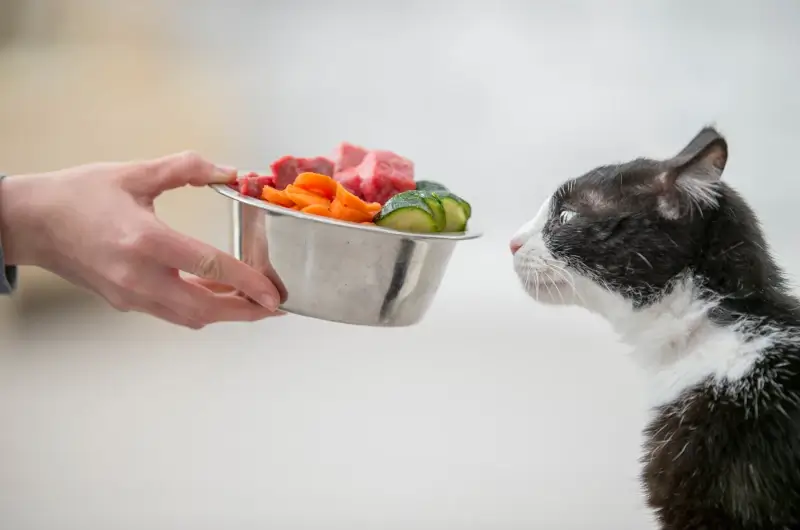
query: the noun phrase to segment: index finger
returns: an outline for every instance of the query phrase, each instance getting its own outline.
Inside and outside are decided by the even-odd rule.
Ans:
[[[164,265],[216,282],[234,287],[270,311],[274,311],[278,308],[281,297],[280,292],[268,277],[234,257],[212,246],[166,228],[157,232],[152,249],[153,257]]]
[[[187,151],[140,163],[137,167],[144,170],[144,174],[140,171],[135,171],[130,173],[126,182],[132,191],[136,194],[157,195],[168,190],[188,185],[198,187],[218,183],[224,184],[234,182],[237,174],[235,169],[216,165],[194,152]]]

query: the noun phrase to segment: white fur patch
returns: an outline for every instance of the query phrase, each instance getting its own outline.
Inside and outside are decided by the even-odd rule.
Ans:
[[[531,238],[541,238],[543,230],[549,217],[552,197],[548,197],[541,205],[536,215],[529,221],[519,228],[512,238],[511,243],[520,246],[522,250]]]
[[[700,166],[679,176],[674,184],[678,192],[688,200],[693,209],[700,211],[704,208],[717,208],[719,204],[720,191],[718,185],[721,172],[712,167],[708,168]],[[658,201],[659,210],[666,219],[677,219],[680,215],[679,204],[670,202],[667,198],[662,196]],[[668,175],[664,173],[656,178],[663,183]]]
[[[555,258],[547,248],[543,235],[543,230],[549,218],[552,201],[552,196],[544,201],[536,215],[516,232],[511,241],[512,246],[519,246],[519,250],[514,254],[514,267],[527,292],[537,300],[545,303],[562,304],[575,303],[570,299],[576,292],[570,285],[570,275],[566,268],[566,264]]]
[[[753,334],[752,328],[746,320],[729,326],[720,326],[710,321],[709,312],[718,302],[702,299],[693,278],[686,278],[667,296],[655,305],[642,309],[614,315],[610,319],[624,341],[633,346],[633,358],[647,373],[650,378],[649,387],[650,405],[654,407],[674,402],[685,391],[707,380],[713,383],[735,383],[750,373],[754,365],[780,337],[776,334]]]
[[[589,206],[592,210],[597,211],[602,211],[608,207],[608,203],[602,193],[590,189],[583,194],[583,199]]]

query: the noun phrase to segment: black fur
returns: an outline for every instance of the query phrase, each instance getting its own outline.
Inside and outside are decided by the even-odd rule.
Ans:
[[[676,157],[666,160],[637,159],[631,162],[600,167],[563,185],[552,200],[549,220],[543,232],[545,242],[552,254],[631,300],[638,308],[657,302],[687,273],[699,279],[708,295],[722,300],[710,316],[715,324],[725,327],[746,317],[755,334],[781,329],[791,338],[771,346],[749,375],[733,384],[704,382],[684,392],[676,401],[657,410],[656,417],[646,429],[643,478],[649,505],[654,509],[663,530],[741,530],[800,529],[800,302],[789,293],[783,274],[770,255],[757,218],[739,194],[719,179],[727,161],[728,149],[725,139],[711,127],[703,129]],[[707,201],[694,200],[685,183],[704,181]],[[561,214],[566,210],[578,214],[564,222]]]

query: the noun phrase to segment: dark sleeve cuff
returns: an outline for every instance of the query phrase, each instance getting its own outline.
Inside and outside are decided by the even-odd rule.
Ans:
[[[16,287],[17,271],[16,266],[2,266],[2,256],[0,255],[0,272],[0,295],[6,295],[12,293]]]
[[[10,294],[14,289],[16,285],[17,275],[17,270],[15,266],[5,266],[4,257],[2,246],[2,241],[0,241],[0,295]],[[0,175],[0,182],[4,177],[4,175]]]

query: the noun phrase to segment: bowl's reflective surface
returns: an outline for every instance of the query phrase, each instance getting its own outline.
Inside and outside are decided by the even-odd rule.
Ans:
[[[288,297],[280,307],[287,312],[342,323],[375,326],[408,326],[417,323],[424,317],[438,289],[456,244],[460,241],[480,237],[476,232],[457,234],[411,234],[310,216],[243,196],[226,186],[214,186],[216,191],[234,200],[234,253],[236,257],[273,277],[277,274]]]

